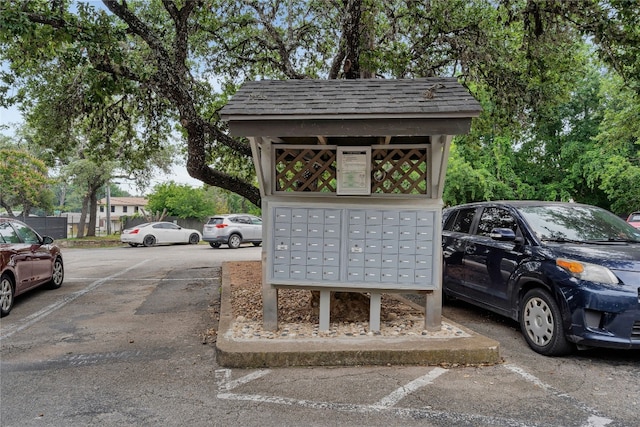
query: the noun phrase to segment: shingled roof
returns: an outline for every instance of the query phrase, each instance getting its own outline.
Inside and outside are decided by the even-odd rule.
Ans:
[[[238,136],[288,136],[321,135],[335,136],[380,135],[405,135],[410,128],[410,135],[424,135],[444,133],[458,134],[468,132],[471,118],[479,116],[481,106],[455,78],[425,78],[420,79],[290,80],[281,81],[267,80],[246,82],[221,111],[222,118],[229,121],[232,134]],[[443,119],[452,120],[451,127],[443,126]],[[371,120],[379,123],[371,128]],[[380,120],[384,121],[384,126],[380,127]],[[436,123],[435,129],[428,129]],[[461,127],[460,119],[465,123]]]

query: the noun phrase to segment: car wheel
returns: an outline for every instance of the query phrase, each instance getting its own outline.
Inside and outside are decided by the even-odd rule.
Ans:
[[[233,249],[237,249],[240,245],[242,241],[241,236],[237,234],[233,234],[229,237],[228,244],[229,248]]]
[[[216,248],[216,249],[220,247],[221,245],[221,243],[217,242],[209,242],[209,244],[212,248]]]
[[[261,242],[253,242],[253,245],[257,247],[261,245]]]
[[[560,311],[557,304],[551,295],[546,290],[540,289],[532,289],[526,293],[522,301],[519,319],[522,332],[528,344],[534,351],[547,356],[559,356],[567,354],[573,350],[573,346],[566,338]]]
[[[48,289],[55,289],[59,288],[62,284],[64,279],[64,269],[62,259],[56,258],[53,265],[52,278],[48,285]]]
[[[0,318],[8,315],[12,308],[14,299],[14,286],[13,282],[11,278],[8,274],[5,274],[0,277]]]
[[[189,244],[198,244],[200,239],[199,238],[198,234],[194,233],[190,235],[189,240]]]
[[[147,247],[155,245],[156,241],[155,237],[152,235],[148,235],[144,237],[143,241],[143,245],[146,247]]]

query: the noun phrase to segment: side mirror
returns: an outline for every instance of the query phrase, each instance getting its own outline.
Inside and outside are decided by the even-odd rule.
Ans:
[[[489,235],[493,240],[502,241],[516,241],[516,236],[514,231],[508,228],[494,228]]]

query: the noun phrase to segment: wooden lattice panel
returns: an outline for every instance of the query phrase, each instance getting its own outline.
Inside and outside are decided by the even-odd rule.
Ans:
[[[337,186],[336,175],[336,151],[335,147],[327,148],[276,147],[275,152],[275,173],[277,191],[294,192],[336,193]],[[423,147],[413,148],[396,148],[389,146],[377,146],[372,149],[371,181],[372,185],[371,192],[381,194],[427,194],[427,148]]]
[[[336,193],[336,149],[290,148],[276,148],[275,153],[275,163],[277,190],[291,192],[323,192]]]
[[[427,194],[427,152],[426,148],[403,149],[397,148],[377,148],[372,151],[372,193],[403,194]]]

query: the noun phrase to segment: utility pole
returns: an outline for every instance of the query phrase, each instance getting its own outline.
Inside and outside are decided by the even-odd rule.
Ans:
[[[111,220],[110,215],[111,211],[110,194],[110,181],[107,181],[106,192],[106,225],[107,235],[108,237],[111,233]]]

